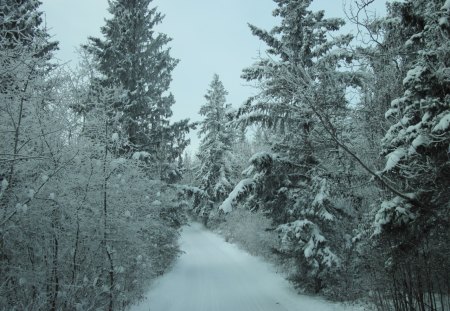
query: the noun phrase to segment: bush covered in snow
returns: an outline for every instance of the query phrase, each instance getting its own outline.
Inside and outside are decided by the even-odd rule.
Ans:
[[[260,256],[270,261],[280,263],[279,258],[274,252],[274,251],[278,245],[278,235],[271,224],[271,220],[265,216],[262,212],[253,212],[243,209],[235,209],[226,216],[224,221],[215,228],[228,242],[237,244],[252,255]]]

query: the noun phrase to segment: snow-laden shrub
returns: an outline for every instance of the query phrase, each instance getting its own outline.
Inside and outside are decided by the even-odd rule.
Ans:
[[[235,243],[253,255],[260,256],[268,260],[273,262],[277,260],[277,257],[273,251],[278,246],[278,236],[271,226],[271,221],[261,212],[252,212],[242,209],[236,209],[226,215],[225,220],[217,228],[229,243]]]
[[[325,287],[325,283],[328,277],[335,273],[341,265],[341,261],[337,255],[331,250],[326,239],[317,225],[308,219],[304,219],[281,225],[276,229],[280,234],[281,245],[280,246],[280,251],[284,252],[295,258],[298,264],[298,270],[291,278],[295,281],[298,276],[303,280],[297,283],[302,285],[307,291],[311,290],[317,293]],[[302,277],[307,276],[307,278]]]

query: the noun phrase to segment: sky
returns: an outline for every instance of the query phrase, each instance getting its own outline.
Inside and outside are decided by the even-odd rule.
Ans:
[[[227,102],[237,107],[258,90],[239,78],[243,69],[254,63],[259,53],[264,54],[265,44],[252,35],[248,27],[248,23],[269,30],[278,22],[271,14],[276,4],[271,0],[153,0],[152,7],[156,6],[166,17],[156,30],[165,33],[173,39],[169,45],[172,56],[181,61],[173,72],[171,90],[177,102],[172,108],[174,121],[186,118],[199,122],[202,117],[198,114],[201,105],[205,103],[204,97],[214,74],[218,74],[228,92]],[[76,67],[78,56],[75,50],[86,41],[89,36],[100,37],[100,27],[104,25],[104,19],[108,17],[108,0],[41,0],[44,4],[40,7],[45,14],[45,21],[50,33],[59,43],[60,51],[55,55],[60,61]],[[312,10],[325,10],[326,17],[344,17],[344,0],[314,0],[312,6]],[[188,150],[194,153],[200,143],[196,133],[190,133],[191,145]],[[383,15],[384,0],[376,0],[372,9]],[[356,31],[351,26],[347,26],[347,31]]]

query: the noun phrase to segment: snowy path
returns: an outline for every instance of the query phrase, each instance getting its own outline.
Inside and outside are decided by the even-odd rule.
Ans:
[[[131,308],[131,311],[290,311],[333,311],[352,310],[319,299],[298,295],[280,275],[276,274],[271,266],[237,248],[235,245],[225,242],[223,238],[206,230],[199,224],[194,223],[183,229],[181,240],[181,248],[185,252],[178,260],[172,270],[158,280],[150,290],[145,301]]]

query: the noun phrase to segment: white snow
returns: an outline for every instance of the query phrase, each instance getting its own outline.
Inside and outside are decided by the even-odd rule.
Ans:
[[[126,163],[126,159],[124,158],[116,158],[118,159],[113,159],[111,162],[111,166],[114,170],[115,169],[120,166],[125,164]]]
[[[341,260],[328,248],[330,247],[325,247],[323,250],[323,256],[322,254],[323,260],[322,258],[323,264],[324,262],[326,266],[331,268],[332,267],[335,265],[341,266]]]
[[[156,206],[161,206],[162,202],[161,204],[161,201],[157,200],[154,200],[151,204],[151,205]]]
[[[450,0],[446,0],[445,4],[440,8],[443,10],[450,10]]]
[[[28,189],[27,196],[29,199],[33,199],[35,194],[35,191],[32,189]]]
[[[421,75],[425,72],[426,68],[422,66],[416,66],[407,72],[407,74],[403,81],[403,85],[405,85],[413,81],[416,81],[420,79]]]
[[[433,129],[432,131],[435,132],[441,131],[445,131],[449,128],[450,124],[450,112],[446,112],[448,113],[442,117],[439,122]]]
[[[242,193],[253,183],[253,179],[252,178],[248,178],[240,181],[233,190],[219,207],[219,210],[223,210],[226,213],[232,212],[233,204],[235,201],[239,196]]]
[[[81,163],[82,162],[80,157],[78,156],[77,155],[74,159],[74,161],[76,165],[80,165]]]
[[[118,133],[113,133],[111,139],[111,140],[115,142],[119,140],[119,136]]]
[[[249,255],[232,244],[225,242],[223,238],[205,230],[198,224],[194,224],[184,228],[181,237],[181,247],[184,253],[179,259],[172,270],[155,282],[146,295],[146,299],[139,304],[131,307],[131,311],[275,311],[328,311],[361,310],[361,308],[345,306],[335,303],[331,303],[317,297],[310,297],[297,294],[290,284],[281,275],[276,272],[274,267],[264,262],[260,259]]]
[[[415,44],[415,42],[417,42],[423,37],[423,33],[421,32],[416,34],[415,34],[410,37],[410,39],[409,39],[405,42],[405,46],[410,46]]]
[[[397,113],[398,113],[398,108],[390,108],[385,114],[385,119],[387,119],[391,116]],[[394,101],[399,101],[399,99],[395,99],[397,100],[394,100],[392,104],[393,106],[397,104],[398,103],[394,103]]]
[[[3,179],[1,184],[1,188],[3,191],[6,190],[6,189],[8,186],[9,185],[7,179],[5,179],[7,178]]]
[[[415,149],[419,148],[421,146],[426,146],[430,144],[431,143],[430,139],[427,136],[420,134],[412,141],[411,146]]]
[[[139,151],[141,152],[137,152],[133,153],[132,158],[134,160],[138,160],[147,158],[151,155],[149,153],[144,151]]]
[[[374,227],[374,235],[380,234],[383,230],[383,226],[389,223],[396,225],[406,224],[415,219],[416,215],[411,211],[412,205],[405,201],[401,198],[397,196],[392,199],[388,201],[383,201],[380,209],[375,216]]]
[[[322,219],[331,221],[334,220],[334,216],[328,212],[324,206],[324,202],[328,199],[329,195],[329,187],[326,179],[324,178],[320,180],[320,188],[315,197],[312,203],[312,206],[316,208],[320,208],[320,212],[319,215]]]
[[[328,191],[326,183],[326,180],[322,180],[321,182],[321,186],[319,191],[316,195],[312,203],[312,205],[322,205],[324,201],[328,196]]]
[[[27,204],[23,204],[23,205],[19,203],[17,203],[15,207],[16,207],[16,210],[21,212],[26,213],[28,209],[28,208]]]
[[[276,154],[270,152],[264,151],[260,152],[258,152],[253,155],[249,160],[250,163],[254,163],[259,164],[270,161],[277,156],[276,155]]]
[[[3,195],[3,194],[6,190],[9,184],[6,178],[5,177],[2,181],[0,191],[0,199]]]
[[[398,163],[406,154],[406,150],[403,148],[399,148],[395,150],[387,155],[387,160],[386,165],[383,171],[385,172],[390,170],[395,167]]]
[[[314,253],[315,244],[313,240],[314,239],[310,239],[306,245],[305,244],[304,253],[305,258],[308,258],[313,256],[315,252]]]
[[[310,266],[318,268],[319,261],[330,268],[333,266],[340,266],[340,259],[325,245],[326,239],[322,234],[317,225],[307,219],[300,219],[293,222],[278,226],[277,230],[280,234],[282,248],[286,250],[291,250],[295,245],[300,246],[303,250],[304,257],[306,258]]]

